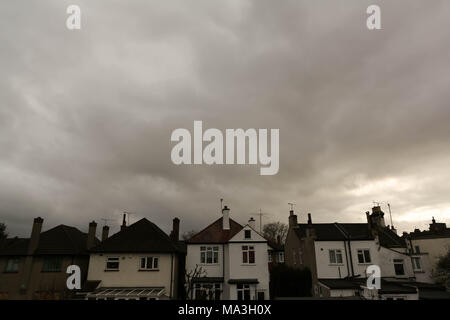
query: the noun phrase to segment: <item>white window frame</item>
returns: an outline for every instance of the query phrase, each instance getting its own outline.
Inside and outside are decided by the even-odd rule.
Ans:
[[[404,259],[393,259],[394,268],[394,272],[396,276],[404,276],[406,275],[406,271],[405,268]],[[395,269],[395,265],[397,264],[401,264],[403,267],[403,274],[397,274],[396,270]]]
[[[342,249],[330,249],[328,250],[329,256],[329,261],[330,265],[343,265],[343,262]],[[335,260],[333,263],[332,259],[332,255],[331,254],[333,251]],[[338,262],[338,256],[340,256],[340,262]]]
[[[242,253],[241,258],[242,256],[242,264],[245,265],[255,265],[256,263],[256,253],[255,246],[251,246],[245,245],[246,246],[241,246]],[[250,262],[250,252],[253,252],[253,262]],[[247,262],[244,262],[244,254],[245,254],[247,258]]]
[[[200,264],[207,265],[215,265],[219,264],[219,246],[200,246]],[[212,254],[211,255],[211,262],[208,262],[208,253]]]
[[[139,270],[147,270],[158,271],[159,269],[159,256],[144,256],[139,258]],[[142,267],[142,263],[144,262],[144,267]]]
[[[364,248],[360,249],[357,249],[357,254],[358,264],[371,264],[371,258],[370,249]],[[359,259],[361,253],[363,260],[363,262],[362,263]],[[366,252],[368,252],[369,258],[369,260],[366,259]]]
[[[111,256],[106,258],[106,266],[105,270],[111,271],[111,270],[115,271],[120,269],[120,257],[115,256]],[[117,268],[109,268],[108,265],[109,262],[117,262]]]
[[[412,258],[413,262],[413,267],[414,271],[422,271],[422,265],[421,258],[419,257],[414,257]],[[416,261],[418,261],[418,266],[416,262]]]
[[[251,289],[252,289],[250,284],[237,284],[236,287],[236,295],[237,293],[236,299],[239,300],[239,292],[242,292],[242,300],[240,301],[245,301],[245,292],[248,291],[249,300],[251,300]],[[242,286],[242,288],[238,288],[241,286]]]

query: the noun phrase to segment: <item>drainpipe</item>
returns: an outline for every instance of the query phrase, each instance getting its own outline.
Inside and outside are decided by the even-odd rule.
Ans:
[[[349,254],[351,269],[352,273],[352,277],[354,277],[354,270],[352,256],[351,247],[350,238],[348,238],[348,240]]]
[[[349,262],[347,249],[347,245],[345,240],[343,241],[344,243],[345,254],[347,269],[347,278],[350,277],[350,271]]]
[[[173,279],[173,252],[171,255],[171,269],[170,284],[170,298],[173,299],[172,295]]]

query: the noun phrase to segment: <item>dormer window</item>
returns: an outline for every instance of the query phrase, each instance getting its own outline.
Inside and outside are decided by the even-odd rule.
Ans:
[[[245,230],[245,239],[251,239],[251,230]]]

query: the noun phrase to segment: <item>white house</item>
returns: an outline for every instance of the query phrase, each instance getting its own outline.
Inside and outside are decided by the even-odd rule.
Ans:
[[[287,265],[299,268],[306,267],[311,270],[313,282],[313,296],[318,297],[337,297],[362,296],[367,299],[418,299],[418,287],[422,287],[425,278],[424,269],[418,270],[418,265],[414,263],[416,257],[411,255],[404,240],[396,234],[395,230],[384,225],[384,214],[378,205],[372,209],[372,214],[366,213],[368,223],[325,223],[313,224],[309,213],[307,224],[298,224],[296,215],[291,211],[289,218],[289,229],[285,247],[285,259]],[[367,268],[370,264],[380,267],[381,277],[381,290],[366,290]]]
[[[191,282],[192,290],[189,298],[194,299],[239,300],[260,300],[269,299],[269,285],[268,252],[267,240],[254,229],[253,218],[244,227],[230,218],[230,211],[226,205],[222,211],[222,217],[195,235],[187,241],[186,272],[193,275]],[[194,273],[195,269],[201,273]]]
[[[144,300],[177,299],[182,295],[180,282],[183,276],[184,253],[178,242],[179,219],[174,218],[174,230],[170,237],[154,224],[144,218],[129,226],[123,225],[121,231],[106,239],[91,250],[88,273],[88,282],[93,285],[94,290],[86,294],[86,299],[105,300]]]

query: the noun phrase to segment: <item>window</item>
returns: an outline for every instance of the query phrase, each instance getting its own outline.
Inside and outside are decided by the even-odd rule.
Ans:
[[[251,237],[251,230],[245,230],[245,239],[250,239]]]
[[[107,259],[106,266],[106,270],[119,270],[119,258],[117,257],[108,257]]]
[[[254,264],[255,262],[255,253],[254,246],[242,246],[242,254],[243,260],[241,261],[245,264]]]
[[[158,270],[159,258],[157,257],[142,257],[140,260],[140,270]]]
[[[221,296],[221,292],[222,292],[220,283],[196,283],[194,287],[194,299],[197,300],[220,300]]]
[[[415,246],[415,250],[416,254],[420,254],[420,247],[419,246]]]
[[[48,258],[44,258],[42,270],[44,272],[60,272],[61,270],[61,266],[62,262],[61,258],[57,257],[46,257]]]
[[[342,259],[342,253],[340,249],[332,249],[334,250],[329,250],[329,254],[330,264],[342,264],[343,260]]]
[[[371,263],[370,251],[367,249],[359,249],[361,250],[357,250],[358,263],[360,264]]]
[[[278,255],[278,262],[280,263],[284,263],[284,252],[279,252]]]
[[[420,257],[415,257],[411,260],[413,260],[413,266],[414,270],[419,270],[423,269],[421,267]]]
[[[273,252],[274,251],[270,250],[268,252],[268,262],[271,263],[272,262],[272,258]]]
[[[395,274],[399,276],[405,275],[403,261],[403,259],[394,259],[394,264]]]
[[[201,264],[217,264],[218,262],[218,253],[219,247],[217,246],[201,246],[200,249],[200,253]]]
[[[293,263],[294,265],[297,264],[296,253],[295,249],[294,248],[292,253],[293,255]]]
[[[6,265],[5,272],[9,272],[13,273],[14,272],[18,272],[19,266],[19,259],[15,258],[11,258],[6,261]]]
[[[238,300],[250,300],[250,285],[248,284],[238,284],[237,287],[237,294]]]

